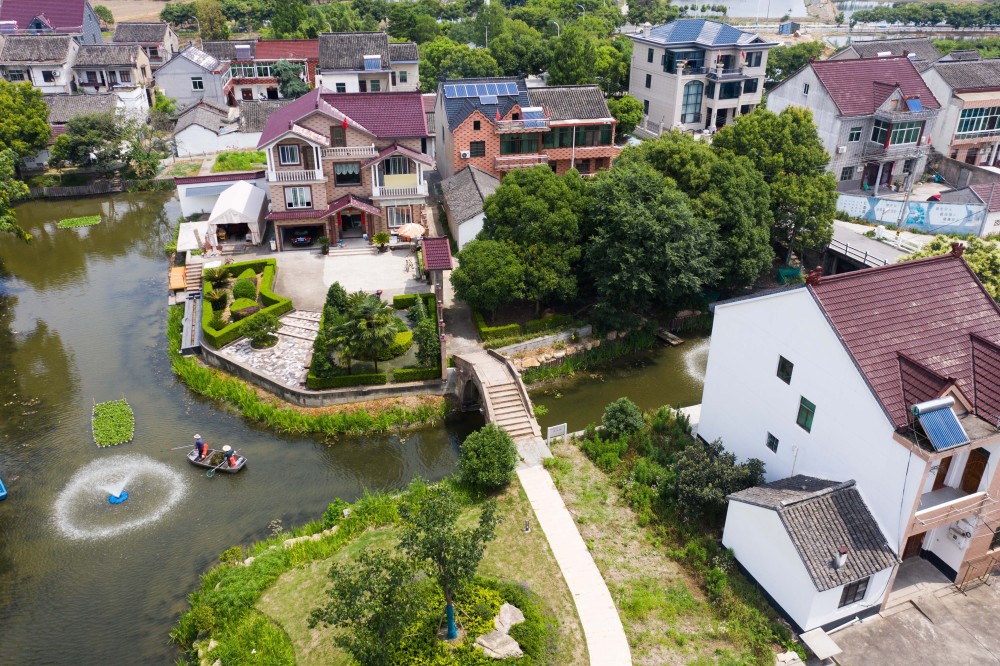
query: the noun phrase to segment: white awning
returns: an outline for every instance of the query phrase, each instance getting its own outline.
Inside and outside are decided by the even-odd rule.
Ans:
[[[252,244],[259,245],[262,239],[265,226],[266,203],[264,191],[245,181],[240,181],[233,184],[220,195],[209,218],[210,232],[214,234],[219,226],[234,224],[245,224],[249,227]]]
[[[201,221],[199,222],[185,222],[180,224],[177,245],[177,252],[185,252],[200,249],[204,249],[204,245],[209,226],[209,221]]]

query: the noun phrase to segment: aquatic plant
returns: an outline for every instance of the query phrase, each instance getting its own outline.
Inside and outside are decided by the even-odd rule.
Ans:
[[[57,228],[70,228],[92,226],[100,223],[102,219],[100,215],[95,215],[91,216],[86,216],[64,219],[57,223]]]
[[[117,445],[131,441],[134,435],[134,414],[126,399],[122,399],[95,404],[92,417],[92,430],[95,443],[99,446],[104,447]]]

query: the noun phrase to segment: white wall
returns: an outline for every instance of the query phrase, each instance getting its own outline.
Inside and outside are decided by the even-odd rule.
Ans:
[[[938,114],[933,128],[928,130],[931,134],[932,144],[935,149],[946,156],[950,155],[950,145],[954,137],[962,107],[962,101],[953,97],[951,88],[937,72],[933,67],[920,74],[942,106],[942,111]]]
[[[829,170],[834,171],[834,162],[842,161],[843,157],[836,155],[836,147],[845,143],[839,143],[841,136],[841,123],[838,108],[821,83],[812,68],[807,66],[803,68],[770,91],[767,96],[767,108],[775,113],[779,113],[789,106],[808,108],[812,111],[818,134],[825,148],[832,158]],[[867,134],[863,130],[862,141],[855,144],[859,147],[870,137],[870,120],[860,118],[859,122],[846,121],[855,125],[865,125]],[[808,94],[802,93],[806,84],[810,87]]]
[[[215,132],[198,125],[191,125],[174,135],[174,140],[178,157],[200,156],[230,150],[255,149],[262,133],[252,133],[234,132],[220,136]]]
[[[485,212],[480,214],[460,224],[458,228],[458,237],[457,242],[460,251],[467,243],[473,240],[482,229],[485,217]]]
[[[219,183],[208,182],[204,183],[177,184],[177,193],[181,206],[181,212],[184,217],[189,217],[194,215],[211,213],[218,199],[219,194],[207,196],[190,196],[186,193],[191,189],[218,185],[223,186],[233,184],[224,182]],[[265,192],[266,199],[270,202],[270,191],[265,178],[260,178],[253,181],[248,181]]]
[[[865,596],[861,601],[839,608],[840,599],[843,593],[843,586],[838,587],[818,593],[813,596],[811,605],[806,623],[802,625],[804,630],[809,630],[833,622],[839,619],[847,620],[873,606],[879,606],[886,594],[889,580],[893,571],[893,566],[871,576],[867,587]]]
[[[755,456],[765,462],[768,482],[799,473],[837,481],[855,480],[860,493],[894,549],[898,549],[925,469],[924,462],[891,438],[894,429],[806,287],[716,306],[698,435],[709,441],[718,439],[742,461]],[[811,432],[807,432],[795,423],[801,396],[817,405]],[[780,355],[795,363],[790,386],[775,375]],[[772,453],[765,445],[768,432],[779,439],[778,453]]]

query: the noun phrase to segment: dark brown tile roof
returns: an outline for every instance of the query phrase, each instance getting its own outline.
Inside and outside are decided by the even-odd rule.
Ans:
[[[68,35],[8,35],[4,43],[2,53],[0,53],[0,61],[7,63],[65,63],[69,58],[70,49],[73,38]]]
[[[422,238],[422,245],[424,256],[424,263],[427,270],[451,270],[453,266],[452,258],[450,250],[450,240],[446,237]]]
[[[1000,344],[1000,306],[991,298],[962,257],[951,254],[820,278],[817,284],[807,286],[896,428],[905,428],[909,419],[901,379],[900,354],[942,377],[953,379],[962,393],[971,400],[975,393],[970,334],[976,334],[993,344]],[[980,393],[994,393],[999,388],[980,383]]]
[[[168,23],[156,22],[121,22],[115,24],[115,30],[112,41],[118,43],[159,44],[167,38]]]
[[[419,61],[418,49],[416,43],[389,43],[389,53],[391,62],[415,62]]]
[[[500,184],[499,179],[473,166],[468,166],[441,182],[442,193],[448,209],[449,216],[456,224],[460,224],[482,213],[485,199],[496,191]]]
[[[292,100],[281,99],[277,100],[238,101],[238,106],[240,110],[239,123],[241,132],[253,133],[262,132],[267,120],[272,114],[288,105]]]
[[[824,591],[857,581],[893,566],[898,561],[852,480],[840,483],[799,475],[735,493],[728,499],[751,504],[776,511],[789,537],[818,591]],[[846,563],[839,569],[834,566],[835,558],[841,546],[847,546],[848,552]]]
[[[870,115],[887,99],[888,95],[898,85],[905,96],[917,96],[925,109],[940,109],[939,103],[911,61],[903,57],[888,57],[888,58],[816,61],[810,65],[822,84],[844,116],[859,116]]]
[[[228,114],[213,109],[204,105],[196,105],[188,109],[178,116],[176,124],[174,128],[175,135],[190,126],[197,125],[214,132],[218,133],[222,127],[233,124],[228,118]]]
[[[256,40],[224,40],[220,41],[203,41],[200,50],[218,60],[223,61],[227,60],[231,61],[236,59],[236,45],[244,45],[250,47],[250,56],[252,60],[255,54]]]
[[[80,46],[73,68],[114,66],[119,65],[132,66],[136,64],[141,47],[135,44],[99,44],[89,45],[85,44]]]
[[[361,168],[363,169],[378,163],[390,156],[395,155],[402,155],[430,167],[434,167],[434,161],[430,156],[397,144],[393,144],[383,149],[374,157],[362,163]]]
[[[319,59],[319,39],[287,39],[285,40],[259,40],[256,44],[255,58],[259,60],[278,60],[283,59],[300,60]]]
[[[64,124],[76,116],[101,113],[114,113],[119,103],[118,97],[112,93],[104,93],[100,94],[82,94],[74,95],[68,94],[46,95],[42,98],[49,109],[48,123],[53,124]]]
[[[388,38],[385,32],[358,32],[354,33],[324,33],[319,36],[320,67],[324,70],[364,70],[364,55],[381,55],[382,69],[388,69],[391,61]]]
[[[527,92],[532,106],[539,106],[547,109],[552,122],[577,119],[586,120],[595,120],[612,119],[607,103],[598,86],[594,85],[584,85],[580,86],[561,86],[534,88],[528,88]]]
[[[36,17],[41,17],[56,30],[65,31],[69,30],[78,31],[82,29],[84,22],[87,0],[3,0],[0,4],[0,21],[16,21],[18,29],[26,29]]]
[[[934,67],[935,71],[955,90],[1000,89],[1000,59],[989,59],[977,61],[938,62]]]

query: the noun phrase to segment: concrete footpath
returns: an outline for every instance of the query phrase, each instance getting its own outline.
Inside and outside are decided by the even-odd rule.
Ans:
[[[586,640],[591,666],[631,665],[630,648],[618,613],[605,582],[548,472],[540,464],[528,465],[522,463],[518,466],[517,473],[535,514],[537,520],[547,539],[574,600]]]

